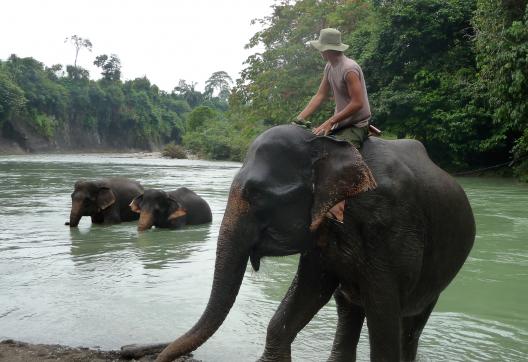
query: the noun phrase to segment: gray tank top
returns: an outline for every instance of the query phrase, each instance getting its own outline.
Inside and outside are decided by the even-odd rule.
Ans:
[[[343,55],[335,66],[333,66],[328,62],[325,67],[324,73],[331,87],[335,100],[335,113],[340,112],[350,102],[350,98],[346,83],[346,75],[352,71],[358,76],[362,86],[364,98],[363,101],[363,107],[357,112],[348,118],[339,122],[337,128],[347,127],[353,125],[356,127],[364,127],[368,125],[371,114],[364,77],[361,68],[355,61]]]

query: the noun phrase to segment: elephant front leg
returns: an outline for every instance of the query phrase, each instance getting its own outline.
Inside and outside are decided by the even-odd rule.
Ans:
[[[322,264],[321,256],[317,249],[305,255],[301,256],[298,271],[286,295],[275,313],[268,326],[266,340],[265,350],[259,361],[291,361],[291,345],[297,334],[329,300],[337,286],[338,282],[334,275],[326,271]]]
[[[103,214],[99,212],[100,213],[98,213],[91,215],[91,220],[93,224],[103,224],[105,220]]]

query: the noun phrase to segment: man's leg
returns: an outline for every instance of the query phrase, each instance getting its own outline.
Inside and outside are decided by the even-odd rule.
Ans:
[[[344,140],[352,144],[355,148],[359,150],[364,142],[368,137],[368,126],[359,128],[357,127],[350,127],[339,131],[332,135],[337,139]],[[326,216],[330,218],[336,219],[338,221],[343,222],[344,213],[345,205],[345,199],[331,208]]]
[[[360,149],[363,143],[368,137],[368,126],[358,128],[352,126],[337,132],[333,135],[338,139],[347,141],[351,144],[358,149]]]

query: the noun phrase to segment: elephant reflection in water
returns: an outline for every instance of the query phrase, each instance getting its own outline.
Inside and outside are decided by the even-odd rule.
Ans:
[[[93,229],[86,231],[75,228],[70,229],[71,248],[70,250],[72,258],[75,264],[95,263],[108,256],[120,258],[132,252],[140,261],[145,269],[159,269],[171,262],[185,260],[209,238],[210,232],[209,225],[188,228],[174,232],[167,230],[162,230],[152,233],[144,233],[138,234],[135,230],[130,230],[130,227],[109,227]]]
[[[475,225],[471,208],[464,192],[454,179],[435,165],[429,158],[422,144],[413,140],[386,140],[371,138],[365,141],[360,153],[347,143],[323,136],[316,136],[299,126],[276,126],[260,135],[251,145],[243,165],[233,181],[219,234],[213,283],[209,301],[200,319],[189,331],[167,346],[158,356],[158,361],[170,361],[199,347],[221,326],[236,298],[249,260],[255,270],[259,270],[261,257],[300,254],[298,270],[290,288],[268,326],[265,346],[261,361],[291,361],[291,342],[333,294],[337,304],[338,324],[330,357],[330,361],[354,361],[360,332],[366,318],[370,343],[370,358],[374,361],[412,360],[416,358],[419,337],[439,296],[461,268],[474,243]],[[165,345],[135,346],[123,346],[123,355],[135,357],[158,350]],[[346,200],[344,224],[325,217],[331,207],[342,200]]]

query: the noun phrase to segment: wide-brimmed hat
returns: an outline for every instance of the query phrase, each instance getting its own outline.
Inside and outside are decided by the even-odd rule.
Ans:
[[[344,51],[350,46],[341,42],[341,33],[337,29],[331,28],[325,28],[320,31],[319,40],[314,40],[309,42],[313,47],[322,52],[328,50]]]

